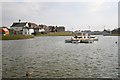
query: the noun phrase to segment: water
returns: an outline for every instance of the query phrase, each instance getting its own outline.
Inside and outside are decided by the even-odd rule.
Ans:
[[[37,37],[33,39],[21,40],[2,41],[2,53],[3,51],[2,58],[2,66],[3,64],[2,73],[2,77],[5,78],[19,78],[26,77],[25,75],[27,71],[32,73],[33,74],[29,77],[38,78],[64,78],[117,78],[118,76],[118,44],[114,43],[117,41],[118,41],[118,37],[114,36],[98,36],[100,40],[93,43],[88,44],[82,43],[77,44],[69,43],[65,43],[65,39],[70,37],[68,36],[49,36],[47,37]]]

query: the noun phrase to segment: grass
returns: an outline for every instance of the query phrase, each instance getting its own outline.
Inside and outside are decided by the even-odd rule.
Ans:
[[[49,32],[51,33],[43,34],[39,33],[35,36],[72,36],[74,34],[67,32]]]
[[[10,35],[4,36],[0,36],[0,40],[17,40],[24,39],[28,39],[40,36],[73,36],[73,34],[68,32],[49,32],[51,33],[43,34],[39,33],[36,35],[35,36],[31,35]]]
[[[111,34],[111,36],[120,36],[120,34]]]
[[[6,36],[2,36],[1,35],[0,40],[14,40],[27,39],[34,38],[34,36],[30,35],[8,35]]]

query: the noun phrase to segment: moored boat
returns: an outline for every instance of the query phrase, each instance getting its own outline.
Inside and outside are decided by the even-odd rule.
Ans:
[[[72,43],[72,40],[71,39],[67,39],[66,38],[65,43]]]
[[[95,40],[88,38],[90,39],[83,39],[79,42],[82,43],[93,43],[94,41]]]
[[[82,34],[78,36],[76,35],[72,37],[70,38],[72,39],[66,39],[65,42],[68,43],[91,43],[98,40],[98,38],[93,36],[90,36],[90,35],[86,33],[82,33]]]
[[[95,41],[98,41],[98,37],[92,36],[89,37]]]

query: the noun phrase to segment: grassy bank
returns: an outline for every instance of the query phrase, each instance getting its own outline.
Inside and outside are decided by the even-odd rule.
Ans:
[[[2,36],[1,35],[0,40],[14,40],[27,39],[34,38],[34,36],[30,35],[9,35],[7,36]]]
[[[67,32],[49,32],[51,33],[43,34],[39,33],[35,36],[72,36],[74,34]]]
[[[111,36],[120,36],[120,34],[111,34]]]
[[[24,39],[28,39],[40,36],[72,36],[74,34],[67,32],[49,32],[51,33],[43,34],[39,33],[36,35],[35,36],[31,35],[12,35],[4,36],[0,36],[0,40],[17,40]]]

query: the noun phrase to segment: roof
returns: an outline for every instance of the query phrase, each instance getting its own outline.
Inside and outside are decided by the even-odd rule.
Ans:
[[[8,32],[10,31],[6,28],[0,28],[0,32],[5,31],[3,32]]]
[[[14,22],[16,23],[13,23],[11,27],[22,27],[26,26],[27,23],[28,23],[28,26],[26,27],[33,28],[40,28],[39,25],[35,24],[36,23],[27,22]]]
[[[59,29],[65,29],[65,27],[56,27]]]
[[[39,26],[37,24],[29,22],[28,24],[30,28],[38,28]]]
[[[11,27],[21,27],[25,26],[27,22],[19,22],[21,23],[17,22],[15,23],[13,23]]]
[[[3,28],[3,29],[5,32],[10,31],[6,28]]]

